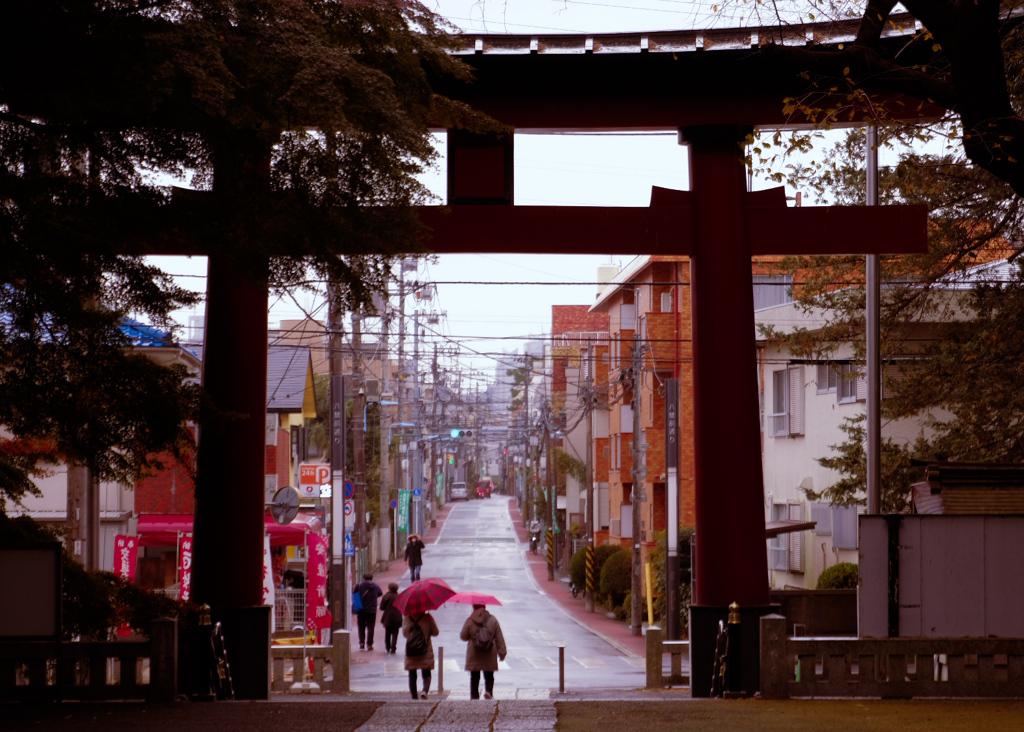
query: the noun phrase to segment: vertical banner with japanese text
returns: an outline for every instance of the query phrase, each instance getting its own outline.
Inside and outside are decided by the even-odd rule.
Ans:
[[[134,580],[136,568],[138,547],[138,537],[134,536],[118,535],[115,538],[114,570],[117,575],[130,581]]]
[[[270,537],[265,533],[264,537],[263,562],[263,589],[262,593],[263,605],[275,606],[275,594],[274,577],[270,544]]]
[[[398,531],[408,531],[408,525],[410,501],[410,491],[406,490],[400,490],[399,493],[397,510],[396,525]]]
[[[332,626],[332,616],[328,609],[327,590],[328,562],[328,541],[327,536],[310,532],[306,534],[307,564],[307,595],[306,599],[307,629],[319,631]]]
[[[192,536],[181,537],[180,550],[179,577],[180,587],[180,599],[184,601],[190,598],[192,562]]]

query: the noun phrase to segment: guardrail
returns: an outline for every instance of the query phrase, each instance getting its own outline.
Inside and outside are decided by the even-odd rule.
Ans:
[[[982,638],[887,638],[883,639],[817,638],[791,638],[786,635],[785,617],[778,615],[768,615],[761,618],[760,647],[760,689],[762,698],[819,697],[942,698],[985,697],[1024,698],[1024,639]]]
[[[174,701],[177,695],[177,620],[165,617],[154,622],[152,638],[146,641],[76,642],[32,641],[0,642],[0,701],[59,701],[63,700],[102,701],[115,700]]]

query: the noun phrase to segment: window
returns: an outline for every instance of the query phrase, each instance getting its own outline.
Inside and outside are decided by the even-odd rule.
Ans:
[[[773,388],[772,397],[772,428],[771,433],[773,437],[788,436],[789,432],[788,419],[788,376],[787,371],[782,370],[773,372],[772,377]]]
[[[801,531],[788,534],[789,539],[788,554],[788,568],[790,572],[802,573],[804,570],[804,547],[803,536],[804,532]],[[789,520],[799,521],[803,521],[804,511],[804,505],[792,503],[787,506]]]
[[[661,303],[661,307],[660,309],[662,313],[667,313],[672,312],[672,292],[663,292],[660,297]]]
[[[836,392],[838,385],[838,375],[835,366],[827,362],[822,364],[817,364],[817,375],[816,379],[817,393],[823,393]]]
[[[756,274],[752,276],[753,286],[754,309],[756,310],[788,303],[793,301],[792,294],[793,277],[789,275],[774,275]]]
[[[773,386],[772,393],[771,436],[776,437],[804,435],[804,367],[800,365],[792,365],[786,369],[773,372],[772,379]]]
[[[787,571],[789,564],[789,534],[780,534],[769,540],[768,552],[770,569],[774,570]],[[783,503],[773,503],[771,507],[771,521],[782,521],[788,519],[788,505]]]
[[[832,535],[832,509],[828,504],[818,503],[813,503],[811,506],[811,519],[816,524],[814,530],[815,534],[821,536],[828,536]]]
[[[855,364],[846,363],[836,365],[838,373],[837,399],[839,403],[847,403],[856,401],[858,397],[858,376],[859,372]]]
[[[858,523],[857,519],[858,513],[857,507],[851,506],[847,507],[832,507],[833,546],[837,549],[858,549]]]

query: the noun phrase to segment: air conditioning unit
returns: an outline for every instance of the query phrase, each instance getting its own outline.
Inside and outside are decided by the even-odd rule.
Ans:
[[[380,379],[366,379],[364,383],[364,391],[366,402],[371,403],[379,402],[381,398],[380,385]]]

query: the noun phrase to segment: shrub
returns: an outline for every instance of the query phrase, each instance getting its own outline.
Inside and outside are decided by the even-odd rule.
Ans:
[[[618,551],[613,552],[606,560],[603,565],[600,576],[600,588],[601,592],[614,598],[616,605],[620,604],[620,600],[631,588],[632,553],[622,547],[618,547]]]
[[[578,588],[584,588],[586,577],[586,546],[578,550],[573,555],[570,561],[570,579],[573,585]]]
[[[858,585],[859,573],[858,565],[847,562],[836,564],[826,569],[819,577],[817,585],[817,589],[856,589]]]

